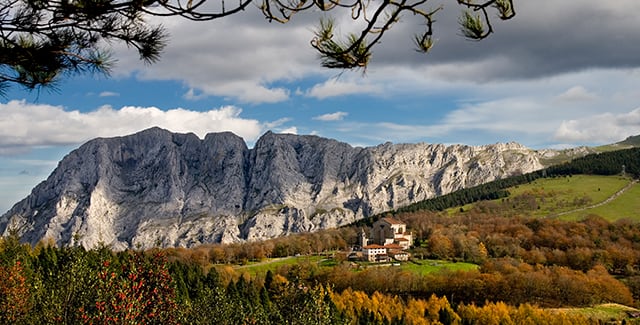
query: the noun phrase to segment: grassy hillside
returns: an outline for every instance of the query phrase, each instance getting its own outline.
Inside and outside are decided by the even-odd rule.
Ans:
[[[638,136],[631,136],[624,140],[619,142],[607,145],[600,146],[593,148],[598,152],[603,152],[612,151],[631,148],[636,147],[640,147],[640,135],[636,135]]]
[[[541,217],[545,217],[554,216],[559,213],[571,211],[600,203],[602,203],[629,184],[629,179],[617,176],[577,175],[569,177],[564,177],[539,179],[529,184],[522,185],[509,189],[510,195],[506,201],[519,200],[530,200],[531,195],[536,198],[537,205],[534,210],[530,211],[532,216]]]
[[[277,272],[279,268],[297,265],[307,265],[322,268],[329,268],[341,264],[334,259],[327,257],[315,255],[307,255],[305,256],[300,256],[281,258],[273,258],[240,266],[235,266],[234,269],[240,273],[246,273],[252,277],[259,276],[264,276],[268,271]],[[402,263],[399,267],[403,270],[409,271],[421,275],[428,274],[445,270],[452,271],[463,271],[478,270],[478,265],[471,263],[446,261],[442,260],[422,260],[412,263]],[[359,263],[358,266],[354,267],[353,271],[361,270],[370,266],[377,267],[390,267],[392,264],[377,264]]]
[[[583,210],[576,211],[560,216],[560,218],[568,220],[579,220],[591,215],[597,215],[609,221],[613,221],[623,219],[629,219],[635,221],[640,221],[640,193],[640,187],[637,183],[633,183],[621,194],[610,201],[600,206],[590,207]]]
[[[629,149],[597,154],[592,154],[575,159],[570,162],[552,166],[544,169],[529,173],[496,180],[470,188],[466,188],[450,193],[414,203],[389,213],[396,214],[406,212],[429,211],[441,211],[469,204],[490,200],[510,200],[508,190],[519,186],[533,183],[539,180],[569,177],[576,175],[589,175],[612,176],[617,175],[640,178],[640,148]],[[523,198],[529,198],[529,202],[515,202],[514,209],[521,203],[529,203],[519,208],[540,209],[544,206],[535,203],[535,199],[540,199],[541,203],[545,203],[544,197],[535,197],[535,192],[533,197],[529,195]],[[382,214],[361,220],[356,224],[361,225],[369,225],[381,215],[387,214]],[[591,203],[589,194],[583,198],[587,201],[581,202],[576,201],[574,205]],[[581,187],[570,183],[569,187],[578,189]],[[559,205],[555,208],[565,208],[568,207]],[[601,186],[596,189],[602,190]]]
[[[245,265],[237,266],[236,265],[235,270],[241,273],[246,273],[253,276],[266,274],[269,270],[273,272],[277,271],[277,269],[284,266],[288,266],[304,264],[309,264],[320,265],[324,257],[318,256],[308,255],[306,256],[292,256],[281,258],[276,258],[266,259],[263,261],[250,263]]]
[[[637,136],[631,136],[627,138],[627,139],[623,141],[618,143],[620,145],[626,145],[632,147],[636,147],[640,146],[640,135],[635,135]]]
[[[418,274],[424,275],[445,270],[452,271],[467,271],[476,270],[480,267],[477,264],[461,262],[455,262],[439,260],[421,260],[419,264],[413,263],[406,263],[401,266],[403,270],[414,272]]]
[[[579,175],[538,179],[528,184],[519,185],[507,189],[509,196],[500,199],[470,204],[460,207],[456,207],[446,210],[452,215],[462,210],[468,211],[474,208],[483,208],[489,204],[503,213],[535,217],[557,217],[567,220],[579,220],[591,214],[598,215],[610,221],[626,218],[634,220],[640,220],[640,191],[640,187],[629,178],[617,176]]]
[[[575,315],[579,315],[589,319],[594,319],[600,321],[605,324],[617,324],[611,320],[614,320],[622,322],[623,320],[629,324],[638,324],[640,321],[629,316],[628,312],[636,313],[640,312],[638,309],[627,306],[617,304],[613,304],[601,304],[590,307],[578,308],[562,308],[548,309],[552,312]]]

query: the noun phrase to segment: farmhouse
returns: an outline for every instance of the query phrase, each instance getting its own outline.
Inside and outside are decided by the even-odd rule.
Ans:
[[[367,245],[362,247],[363,251],[363,256],[367,261],[374,262],[386,262],[388,259],[387,253],[387,249],[383,246],[375,244],[370,244],[372,245]]]
[[[360,234],[360,243],[363,253],[363,258],[372,262],[384,262],[392,260],[407,261],[410,255],[405,250],[410,248],[413,238],[412,234],[407,231],[406,224],[394,218],[386,217],[375,222],[372,226],[369,238],[363,228]]]

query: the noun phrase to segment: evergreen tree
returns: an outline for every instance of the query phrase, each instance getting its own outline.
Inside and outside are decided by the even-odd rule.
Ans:
[[[253,4],[262,12],[267,20],[286,24],[297,12],[345,10],[356,13],[351,18],[362,23],[362,31],[338,39],[334,19],[322,19],[310,44],[320,53],[322,65],[329,68],[349,69],[366,67],[370,59],[373,46],[397,23],[402,14],[410,14],[422,20],[423,31],[413,38],[418,51],[427,53],[434,44],[432,39],[434,16],[440,9],[433,9],[423,0],[370,2],[360,0],[341,4],[322,1],[244,0],[219,4],[215,2],[184,0],[127,0],[121,1],[107,0],[45,1],[35,0],[0,0],[0,89],[11,84],[18,84],[30,89],[54,84],[60,76],[90,72],[108,73],[113,62],[106,45],[119,43],[135,49],[144,62],[156,62],[169,37],[162,26],[148,23],[151,16],[176,17],[196,21],[219,19],[244,11]],[[476,40],[485,38],[493,32],[489,13],[495,10],[501,19],[509,19],[515,16],[512,0],[490,0],[478,1],[462,0],[457,2],[473,12],[464,11],[460,23],[464,36]]]

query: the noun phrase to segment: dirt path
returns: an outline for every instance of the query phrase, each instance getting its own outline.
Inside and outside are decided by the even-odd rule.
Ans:
[[[583,207],[576,209],[555,214],[548,216],[551,217],[551,218],[569,214],[586,210],[602,206],[609,203],[621,195],[635,185],[635,184],[639,181],[634,179],[628,184],[623,188],[621,189],[605,200],[603,201],[590,206]]]

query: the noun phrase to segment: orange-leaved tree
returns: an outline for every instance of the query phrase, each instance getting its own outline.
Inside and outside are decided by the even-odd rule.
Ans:
[[[176,324],[178,319],[178,311],[175,292],[171,276],[168,271],[166,257],[160,253],[149,255],[139,252],[125,253],[122,261],[103,260],[102,267],[97,273],[97,277],[94,288],[97,297],[94,305],[80,307],[80,317],[83,322],[89,324],[97,323],[104,324]]]
[[[0,323],[5,324],[14,324],[20,322],[30,309],[30,294],[29,289],[24,272],[24,268],[20,261],[16,261],[13,265],[7,266],[0,265]]]

